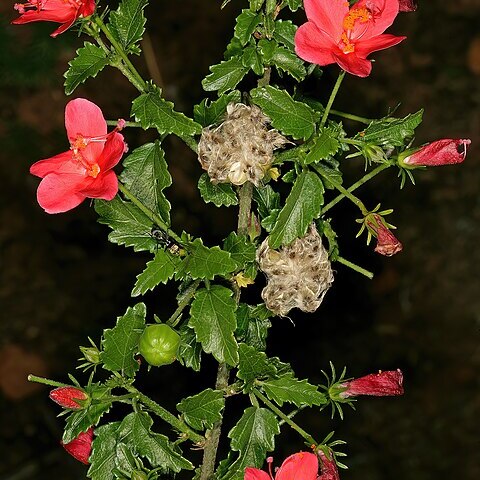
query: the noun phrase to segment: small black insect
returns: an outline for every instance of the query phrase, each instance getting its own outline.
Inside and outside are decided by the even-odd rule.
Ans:
[[[181,255],[184,249],[172,238],[168,234],[168,233],[161,229],[157,225],[153,225],[151,230],[150,235],[157,243],[157,246],[164,248],[174,255]]]

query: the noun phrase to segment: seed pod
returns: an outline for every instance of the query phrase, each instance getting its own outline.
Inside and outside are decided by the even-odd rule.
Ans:
[[[139,352],[151,366],[159,366],[171,364],[175,361],[180,341],[180,337],[178,333],[169,326],[165,324],[151,325],[146,327],[139,340]]]
[[[297,239],[290,244],[282,247],[278,250],[271,249],[268,244],[268,238],[262,243],[257,251],[257,261],[261,269],[266,275],[268,280],[267,285],[262,292],[262,297],[268,309],[280,316],[286,316],[291,309],[296,307],[306,312],[314,312],[320,305],[324,296],[334,279],[328,254],[313,223],[304,237]]]
[[[273,151],[289,142],[278,131],[267,127],[270,121],[257,106],[248,106],[240,103],[236,104],[231,103],[227,107],[227,114],[223,122],[217,127],[210,126],[204,129],[198,147],[198,157],[203,169],[207,171],[212,183],[232,183],[236,185],[241,185],[248,181],[258,185],[272,165],[273,159]]]

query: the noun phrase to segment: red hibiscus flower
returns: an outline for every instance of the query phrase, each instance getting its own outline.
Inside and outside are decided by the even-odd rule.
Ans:
[[[399,164],[404,167],[431,166],[438,166],[452,164],[462,163],[466,157],[468,144],[472,143],[470,139],[442,139],[426,145],[417,150],[408,150],[402,153],[399,157]]]
[[[92,426],[87,431],[79,434],[75,439],[70,442],[65,444],[61,443],[65,450],[77,460],[85,464],[89,465],[89,459],[92,449],[92,445],[94,433]]]
[[[74,208],[87,198],[113,199],[118,191],[118,183],[116,175],[112,169],[120,160],[126,148],[123,136],[117,132],[118,128],[108,134],[106,122],[99,107],[86,99],[79,98],[68,102],[65,111],[65,123],[68,137],[71,146],[70,150],[50,158],[34,163],[30,169],[30,173],[42,178],[37,191],[37,199],[41,207],[48,213],[61,213]]]
[[[305,452],[299,452],[288,457],[283,463],[276,473],[274,478],[271,471],[271,465],[273,460],[270,456],[267,460],[270,468],[270,474],[260,469],[248,467],[245,470],[244,480],[317,480],[318,464],[317,456],[311,453]]]
[[[385,256],[391,256],[402,251],[403,247],[402,243],[395,237],[389,228],[385,225],[381,216],[376,214],[372,214],[373,219],[367,221],[367,227],[377,238],[377,245],[374,251]]]
[[[399,0],[360,0],[350,8],[347,0],[303,0],[308,22],[299,27],[295,36],[295,49],[298,56],[305,60],[322,66],[336,63],[346,72],[362,77],[368,76],[372,68],[371,61],[366,57],[373,52],[391,47],[403,41],[406,37],[387,34],[382,34],[393,22],[399,11]]]
[[[334,461],[332,452],[329,453],[330,459],[320,450],[318,452],[321,462],[321,474],[317,480],[339,480],[339,475],[336,463]]]
[[[68,30],[79,17],[87,17],[93,14],[95,10],[95,0],[31,0],[24,3],[18,3],[14,5],[15,10],[19,11],[20,17],[12,21],[13,24],[21,24],[38,21],[48,21],[63,24],[50,35],[54,37]]]
[[[392,396],[401,395],[404,393],[403,384],[403,375],[400,369],[392,371],[381,371],[375,374],[370,374],[363,377],[345,382],[339,385],[341,387],[345,389],[338,395],[342,398],[354,397],[359,395],[382,396]]]
[[[63,407],[75,410],[83,409],[82,404],[77,402],[77,400],[84,401],[88,400],[88,395],[83,391],[77,388],[67,386],[54,389],[49,394],[50,399],[58,404]]]

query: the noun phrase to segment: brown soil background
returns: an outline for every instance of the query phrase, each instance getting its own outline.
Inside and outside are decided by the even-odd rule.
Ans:
[[[392,32],[409,36],[402,45],[377,54],[372,76],[367,79],[347,78],[335,107],[365,116],[380,117],[399,104],[397,115],[405,115],[425,106],[424,122],[417,132],[416,145],[439,138],[471,138],[473,143],[466,161],[462,166],[440,168],[418,173],[416,187],[408,185],[400,192],[395,175],[385,174],[359,192],[369,207],[379,202],[396,210],[391,217],[405,250],[393,259],[379,258],[360,240],[354,241],[357,211],[345,202],[334,211],[343,254],[377,273],[373,282],[338,266],[335,283],[317,314],[275,321],[268,352],[291,362],[298,375],[319,383],[330,359],[339,368],[346,364],[350,375],[359,376],[378,369],[402,368],[405,373],[405,397],[389,399],[362,399],[356,403],[356,413],[347,409],[344,422],[312,409],[297,416],[299,422],[319,439],[335,428],[337,437],[346,440],[349,470],[341,475],[345,480],[431,480],[439,478],[480,479],[478,455],[480,282],[479,278],[480,202],[480,87],[480,4],[479,0],[420,1],[418,12],[400,15]],[[147,257],[106,242],[107,228],[96,223],[96,214],[87,202],[72,212],[54,216],[45,215],[34,200],[38,180],[27,173],[32,162],[65,150],[63,72],[83,40],[70,33],[51,40],[52,24],[8,25],[14,17],[10,2],[2,2],[0,37],[0,290],[0,480],[83,479],[87,471],[58,447],[63,424],[58,408],[47,400],[47,388],[29,385],[24,379],[29,372],[65,380],[89,335],[96,340],[133,301],[128,294]],[[148,8],[150,41],[156,56],[160,75],[140,59],[134,60],[145,76],[153,76],[163,84],[165,97],[175,102],[178,109],[189,113],[202,96],[200,81],[208,72],[208,65],[219,61],[239,10],[247,3],[233,0],[222,13],[215,0],[186,0],[179,2],[156,0]],[[201,168],[188,150],[173,140],[168,141],[168,159],[175,183],[168,193],[175,209],[174,225],[218,243],[232,227],[231,211],[203,205],[195,186]],[[107,69],[74,93],[97,102],[109,118],[128,117],[129,103],[137,94],[118,72]],[[143,376],[146,390],[171,408],[184,395],[199,391],[198,377],[174,365]],[[284,456],[304,448],[299,437],[283,428],[274,456],[278,465]],[[147,298],[152,312],[169,314],[173,306],[171,290],[161,291]],[[153,137],[152,132],[125,131],[131,150]],[[318,96],[327,97],[337,70],[329,66],[319,87]],[[362,175],[363,163],[352,160],[347,169],[347,185]],[[207,387],[214,382],[213,364],[206,360],[207,369],[200,381]],[[234,422],[243,406],[232,401],[226,427]]]

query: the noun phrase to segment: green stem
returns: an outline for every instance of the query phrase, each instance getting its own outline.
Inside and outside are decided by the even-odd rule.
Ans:
[[[369,124],[374,120],[344,112],[333,109],[331,109],[330,112],[333,115],[348,119],[362,123],[367,124]]]
[[[145,93],[147,90],[147,86],[145,82],[134,66],[121,46],[116,40],[108,28],[104,23],[100,17],[96,16],[94,20],[96,24],[101,30],[105,35],[115,50],[118,55],[123,61],[130,74],[129,79],[131,82],[140,92]]]
[[[124,386],[128,391],[134,394],[138,401],[147,407],[163,420],[182,433],[186,436],[193,442],[200,445],[205,442],[205,438],[191,429],[183,422],[147,396],[143,394],[134,387],[132,386]]]
[[[391,166],[392,164],[386,163],[380,165],[364,176],[346,190],[350,193],[354,191],[368,181],[384,170]],[[344,198],[346,196],[342,193],[335,198],[322,208],[322,215],[324,214]]]
[[[215,468],[216,455],[220,438],[223,417],[214,424],[212,429],[207,430],[205,437],[206,437],[204,452],[201,469],[200,480],[210,480],[213,476]],[[218,390],[222,390],[228,388],[229,368],[225,363],[220,363],[218,368],[215,388]]]
[[[371,272],[351,262],[340,256],[336,257],[336,261],[360,273],[370,279],[374,278],[374,274]]]
[[[178,323],[181,317],[181,314],[184,308],[189,304],[193,297],[197,289],[201,282],[201,280],[199,279],[193,282],[187,289],[183,294],[182,300],[180,301],[176,310],[166,322],[166,323],[172,327],[175,327]]]
[[[304,430],[297,424],[287,415],[283,413],[283,412],[258,390],[254,389],[253,391],[254,395],[258,398],[274,412],[278,416],[286,423],[292,428],[300,434],[309,444],[317,446],[318,444],[314,438]]]
[[[344,77],[346,72],[342,69],[334,86],[329,99],[326,107],[320,124],[320,128],[324,127],[328,117],[331,108],[335,98],[337,94]]]
[[[239,193],[239,207],[238,222],[238,226],[237,230],[239,235],[247,235],[251,216],[251,206],[253,194],[253,184],[248,181],[241,186]]]
[[[126,121],[125,124],[125,128],[128,127],[135,127],[142,128],[140,123],[136,122]],[[112,126],[116,127],[118,123],[118,120],[107,120],[106,122],[108,126]]]
[[[171,230],[169,228],[166,223],[162,220],[160,216],[151,210],[147,207],[136,197],[132,193],[125,185],[118,181],[118,187],[122,194],[127,198],[134,204],[154,223],[160,228],[166,232],[170,237],[180,244],[182,244],[181,238]]]
[[[330,176],[325,173],[321,168],[314,166],[315,170],[338,190],[344,196],[351,200],[361,211],[364,216],[368,214],[368,211],[362,201],[357,197],[350,192],[344,187]],[[323,214],[325,210],[322,210],[322,214]]]
[[[30,374],[27,378],[28,381],[42,384],[55,387],[61,387],[72,386],[69,384],[67,384],[59,382],[54,381],[46,378],[40,377]]]

